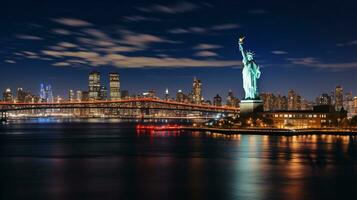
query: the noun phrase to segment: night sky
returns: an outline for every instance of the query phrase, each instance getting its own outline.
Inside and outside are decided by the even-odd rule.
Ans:
[[[321,93],[330,91],[337,85],[342,85],[346,92],[352,91],[357,96],[357,3],[353,1],[303,1],[241,1],[237,0],[225,1],[147,1],[141,0],[117,1],[64,1],[44,0],[22,1],[1,1],[0,13],[0,89],[21,87],[38,94],[40,82],[51,83],[55,93],[66,97],[68,89],[87,90],[89,72],[95,68],[103,74],[103,83],[107,83],[107,73],[113,71],[120,72],[122,88],[138,94],[154,88],[161,97],[167,86],[173,97],[178,89],[189,92],[192,86],[192,80],[195,76],[203,81],[203,94],[206,99],[211,99],[217,93],[225,97],[230,88],[241,99],[243,95],[240,55],[237,43],[239,35],[246,35],[245,48],[254,51],[256,62],[261,66],[262,76],[259,82],[261,92],[273,92],[286,94],[289,89],[296,89],[304,98],[312,100]]]

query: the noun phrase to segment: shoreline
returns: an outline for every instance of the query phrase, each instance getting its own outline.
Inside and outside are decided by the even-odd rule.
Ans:
[[[297,135],[320,135],[324,134],[335,135],[350,135],[352,136],[357,135],[357,130],[356,128],[348,129],[328,129],[324,128],[306,129],[289,129],[267,128],[251,128],[229,129],[217,128],[201,127],[182,127],[183,130],[197,131],[216,132],[229,135],[234,134],[242,134],[263,135],[292,135],[290,136]]]

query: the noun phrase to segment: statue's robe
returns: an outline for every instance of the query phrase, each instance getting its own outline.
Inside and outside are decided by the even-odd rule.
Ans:
[[[257,99],[258,97],[257,84],[257,80],[260,76],[260,71],[258,65],[253,61],[255,60],[250,61],[246,60],[243,60],[244,67],[242,71],[243,79],[243,86],[245,93],[245,99]]]

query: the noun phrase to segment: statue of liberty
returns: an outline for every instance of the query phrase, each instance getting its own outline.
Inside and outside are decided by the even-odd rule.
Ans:
[[[244,37],[240,37],[238,42],[239,46],[239,51],[240,49],[243,58],[242,61],[244,66],[242,71],[243,79],[243,86],[245,93],[245,100],[256,100],[260,99],[257,84],[257,79],[259,79],[261,74],[259,67],[255,62],[253,57],[255,53],[248,51],[244,51],[243,47],[243,43]]]

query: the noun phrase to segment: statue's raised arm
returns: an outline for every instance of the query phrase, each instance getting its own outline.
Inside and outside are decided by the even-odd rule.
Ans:
[[[247,60],[245,50],[244,52],[243,43],[245,37],[240,37],[238,42],[239,46],[239,51],[240,49],[243,58],[243,62],[245,62]]]

